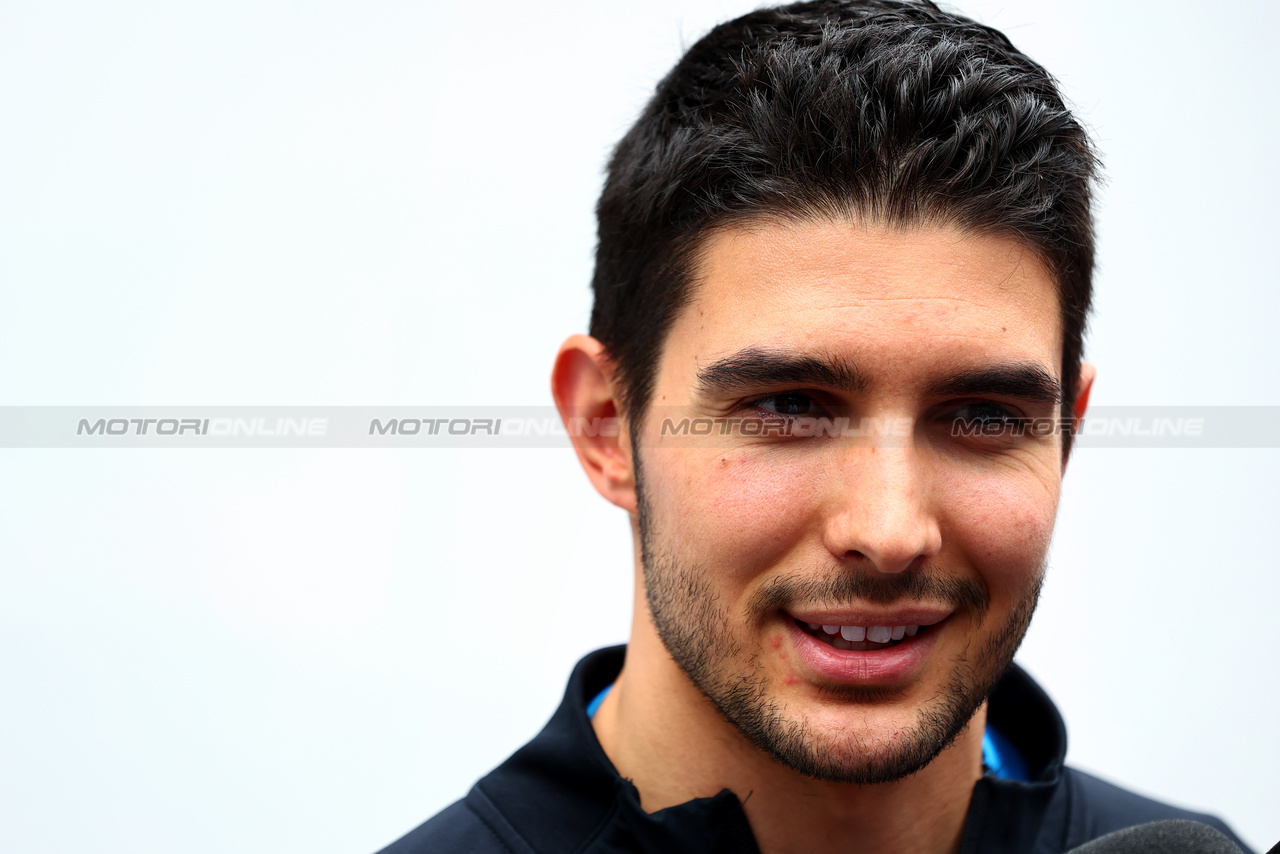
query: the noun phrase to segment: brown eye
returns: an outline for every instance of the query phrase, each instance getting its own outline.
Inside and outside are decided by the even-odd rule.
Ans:
[[[786,392],[763,398],[755,405],[767,411],[780,415],[797,417],[814,414],[818,408],[811,396],[798,392]]]
[[[978,402],[964,405],[953,411],[951,418],[953,435],[972,437],[1006,437],[1019,435],[1026,421],[1019,414],[997,404]]]

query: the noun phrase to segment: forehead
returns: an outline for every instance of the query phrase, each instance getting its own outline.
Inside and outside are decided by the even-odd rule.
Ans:
[[[949,370],[989,360],[1037,360],[1055,377],[1059,375],[1062,337],[1056,282],[1036,254],[1012,239],[937,224],[899,228],[864,222],[764,220],[715,232],[705,240],[695,270],[691,301],[673,325],[664,355],[687,365],[749,347],[853,358],[864,368]]]

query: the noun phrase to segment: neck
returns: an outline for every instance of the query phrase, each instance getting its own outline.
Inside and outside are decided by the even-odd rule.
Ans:
[[[800,775],[748,742],[714,707],[669,657],[646,616],[635,620],[625,666],[592,722],[600,743],[619,773],[636,784],[644,810],[651,812],[730,789],[740,798],[762,854],[810,854],[814,851],[866,854],[907,851],[942,854],[957,852],[973,787],[980,777],[985,705],[951,746],[918,773],[888,784],[860,785],[819,781]]]

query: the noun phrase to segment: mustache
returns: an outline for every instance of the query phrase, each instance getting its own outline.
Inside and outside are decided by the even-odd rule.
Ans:
[[[841,605],[859,601],[885,605],[903,601],[941,603],[972,611],[981,617],[989,605],[989,590],[979,578],[950,576],[927,565],[891,574],[838,567],[831,575],[820,577],[792,574],[768,579],[750,599],[749,608],[751,614],[764,614],[790,604],[803,603],[810,605]]]

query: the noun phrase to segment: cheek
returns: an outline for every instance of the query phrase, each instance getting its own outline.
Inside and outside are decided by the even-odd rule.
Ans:
[[[1057,486],[1034,478],[1011,477],[985,479],[979,484],[958,484],[947,499],[949,529],[954,543],[963,553],[966,559],[986,581],[995,604],[1023,595],[1037,576],[1047,554],[1055,522],[1058,493]]]
[[[812,464],[796,455],[754,453],[728,449],[720,453],[687,458],[679,465],[665,466],[652,499],[664,542],[674,546],[687,558],[717,568],[720,572],[749,578],[774,565],[806,535],[820,489]]]

